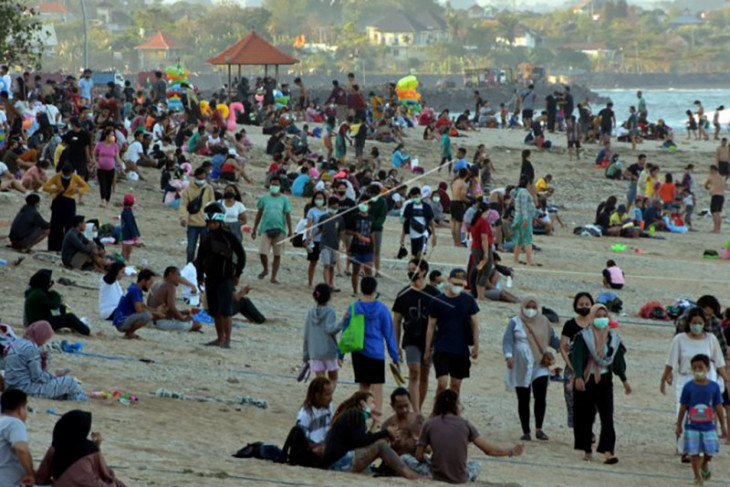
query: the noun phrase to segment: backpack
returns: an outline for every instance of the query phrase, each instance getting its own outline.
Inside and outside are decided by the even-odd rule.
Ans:
[[[640,308],[639,312],[639,316],[646,319],[661,320],[668,320],[669,318],[667,312],[661,303],[657,301],[649,301]]]
[[[278,461],[280,463],[286,463],[293,466],[312,467],[318,467],[320,460],[310,446],[304,430],[298,424],[290,430]]]

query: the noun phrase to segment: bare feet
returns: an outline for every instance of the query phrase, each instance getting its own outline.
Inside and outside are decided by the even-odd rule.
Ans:
[[[124,339],[141,339],[141,337],[135,333],[128,333],[124,335]]]
[[[258,279],[263,279],[268,275],[268,271],[269,270],[265,269],[260,273],[258,275]]]

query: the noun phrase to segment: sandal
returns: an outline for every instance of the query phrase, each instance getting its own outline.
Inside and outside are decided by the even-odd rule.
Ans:
[[[710,480],[712,476],[712,472],[710,471],[709,467],[709,465],[707,469],[701,469],[701,478],[705,481]]]
[[[686,464],[692,463],[691,462],[691,460],[688,454],[683,454],[681,457],[681,463]]]
[[[535,436],[537,440],[546,441],[550,440],[549,439],[549,438],[542,430],[538,430]]]
[[[613,457],[606,459],[603,463],[607,465],[614,465],[619,463],[619,459],[616,457]]]

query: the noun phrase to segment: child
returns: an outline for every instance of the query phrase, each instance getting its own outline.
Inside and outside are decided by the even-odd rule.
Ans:
[[[335,267],[339,261],[338,254],[339,245],[343,229],[343,217],[338,214],[340,200],[336,197],[331,197],[328,201],[330,215],[321,219],[321,226],[320,259],[324,268],[324,279],[326,284],[329,285],[333,292],[340,291],[334,287],[334,281]]]
[[[683,186],[681,189],[681,196],[684,206],[684,221],[685,225],[689,228],[689,231],[695,231],[692,225],[692,217],[694,209],[695,203],[695,196],[688,188]]]
[[[140,235],[132,209],[134,202],[134,197],[130,194],[125,194],[123,201],[123,210],[121,214],[122,251],[122,256],[125,262],[129,263],[132,247],[138,243]]]
[[[603,282],[604,286],[613,289],[622,289],[625,283],[625,277],[623,272],[617,265],[614,260],[608,260],[606,264],[606,269],[603,270]]]
[[[698,354],[692,358],[691,363],[694,379],[686,384],[682,391],[680,402],[681,406],[678,414],[676,430],[677,435],[681,435],[683,431],[683,423],[686,417],[684,436],[684,452],[690,456],[694,475],[694,483],[701,485],[705,479],[710,480],[711,474],[708,465],[712,458],[719,453],[719,440],[713,418],[713,408],[716,412],[721,426],[722,435],[727,437],[727,430],[724,415],[723,403],[719,385],[707,378],[710,362],[708,355]],[[699,459],[702,453],[704,458]]]
[[[443,165],[448,161],[448,168],[450,173],[452,169],[452,161],[451,140],[449,134],[449,127],[445,126],[440,129],[441,131],[440,147],[441,151],[441,160],[440,165],[438,171],[440,172]]]
[[[317,454],[321,456],[323,453],[325,436],[329,430],[333,413],[332,402],[334,390],[334,385],[331,381],[324,377],[317,377],[309,385],[306,398],[297,416],[297,425],[303,429],[309,443],[310,448]]]
[[[309,364],[311,370],[319,377],[327,376],[331,382],[334,391],[338,378],[338,350],[335,336],[343,326],[337,322],[334,308],[329,305],[331,294],[331,286],[321,283],[314,288],[313,295],[316,305],[311,307],[307,314],[305,324],[303,354],[303,362]]]

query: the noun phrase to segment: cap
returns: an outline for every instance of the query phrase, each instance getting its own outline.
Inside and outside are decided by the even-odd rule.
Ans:
[[[430,187],[426,185],[421,188],[421,197],[424,198],[428,198],[431,194],[432,191]]]
[[[232,148],[228,150],[228,155],[236,156],[238,155],[235,149]]]
[[[617,206],[617,211],[620,213],[625,213],[626,211],[626,206],[622,204]]]
[[[457,279],[466,281],[467,279],[467,274],[465,270],[461,268],[456,268],[451,270],[449,277],[451,279]]]
[[[131,194],[125,194],[123,198],[123,204],[126,206],[130,206],[134,204],[134,196]]]

